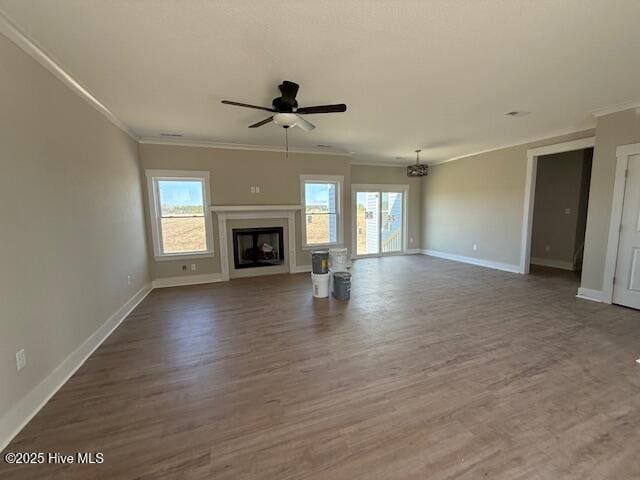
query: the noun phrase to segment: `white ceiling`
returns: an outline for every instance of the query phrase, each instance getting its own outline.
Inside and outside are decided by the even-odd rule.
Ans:
[[[309,133],[294,128],[289,135],[290,146],[308,148],[329,143],[336,150],[353,152],[354,162],[408,163],[415,147],[422,147],[424,160],[436,161],[594,126],[592,110],[640,100],[640,0],[439,0],[423,1],[267,0],[0,0],[0,7],[10,19],[141,137],[158,137],[161,132],[175,132],[193,140],[271,146],[283,145],[283,130],[273,124],[250,130],[246,126],[267,117],[269,113],[221,105],[221,98],[269,106],[283,78],[300,83],[299,106],[345,102],[349,107],[347,113],[307,116],[318,128]],[[504,116],[510,110],[525,110],[533,113],[518,119]]]

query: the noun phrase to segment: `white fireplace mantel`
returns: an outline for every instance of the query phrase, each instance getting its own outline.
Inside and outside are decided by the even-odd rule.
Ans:
[[[229,280],[229,255],[227,235],[227,220],[240,219],[269,219],[286,218],[288,223],[288,235],[289,273],[298,273],[302,271],[308,271],[308,267],[297,267],[296,262],[296,212],[302,209],[302,205],[229,205],[219,206],[213,205],[209,209],[216,214],[218,221],[219,243],[222,281]]]
[[[216,212],[246,212],[281,211],[297,211],[302,209],[302,205],[219,205],[210,207],[211,211]]]

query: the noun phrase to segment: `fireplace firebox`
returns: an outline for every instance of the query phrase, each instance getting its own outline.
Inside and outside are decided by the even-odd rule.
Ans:
[[[285,262],[283,236],[283,227],[268,227],[264,228],[248,228],[232,229],[233,241],[233,245],[234,265],[236,269],[264,267],[281,265]]]

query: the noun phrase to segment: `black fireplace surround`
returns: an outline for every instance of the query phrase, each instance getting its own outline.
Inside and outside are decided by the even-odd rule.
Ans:
[[[283,227],[271,227],[261,228],[246,228],[232,229],[234,265],[236,269],[263,267],[282,265],[285,261],[283,236]]]

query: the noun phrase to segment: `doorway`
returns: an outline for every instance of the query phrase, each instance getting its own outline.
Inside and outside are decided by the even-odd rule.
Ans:
[[[530,272],[530,268],[533,222],[533,216],[535,197],[538,160],[541,157],[547,155],[586,149],[593,148],[595,143],[595,136],[583,139],[577,140],[531,149],[527,151],[527,161],[524,198],[523,207],[523,215],[521,241],[521,248],[519,272],[526,275]]]
[[[592,162],[593,148],[581,149],[539,156],[537,164],[531,242],[530,271],[550,273],[549,269],[556,269],[574,272],[573,277],[578,281],[582,268]]]
[[[352,185],[353,199],[353,217],[354,244],[352,248],[355,257],[361,257],[400,254],[406,252],[406,239],[407,221],[406,206],[408,190],[408,185]]]

